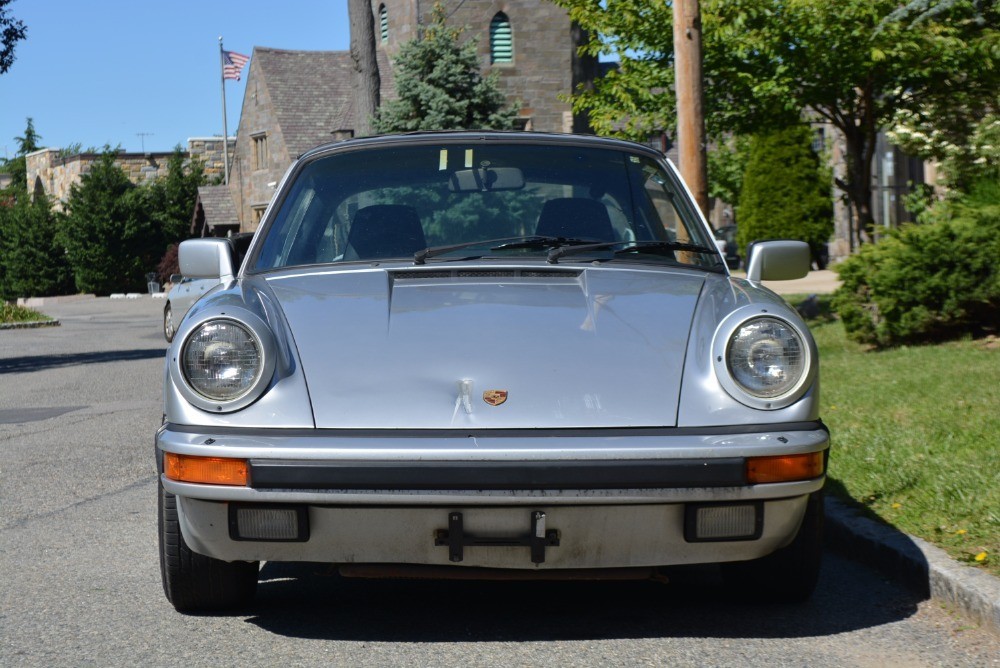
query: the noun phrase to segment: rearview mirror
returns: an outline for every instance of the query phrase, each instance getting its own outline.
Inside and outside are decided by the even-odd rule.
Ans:
[[[452,174],[449,180],[449,191],[454,192],[487,192],[517,190],[522,189],[525,183],[523,174],[519,168],[503,167],[494,168],[487,167],[475,169],[461,170]]]

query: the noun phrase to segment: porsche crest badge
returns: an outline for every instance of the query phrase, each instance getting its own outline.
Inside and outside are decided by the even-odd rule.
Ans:
[[[486,390],[483,394],[483,400],[488,404],[492,406],[498,406],[502,404],[507,400],[508,394],[508,390]]]

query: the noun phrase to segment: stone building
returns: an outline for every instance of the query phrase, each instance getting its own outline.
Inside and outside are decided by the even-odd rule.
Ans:
[[[70,195],[71,186],[80,182],[81,177],[89,171],[93,163],[101,156],[97,153],[83,153],[64,155],[62,150],[57,148],[45,148],[28,154],[26,158],[27,186],[34,196],[44,195],[50,198],[56,210],[61,210]],[[166,175],[167,163],[173,152],[126,153],[117,154],[116,163],[133,183],[141,183]],[[196,137],[187,139],[186,160],[197,159],[203,162],[206,177],[211,180],[222,177],[224,161],[222,137]],[[230,152],[235,148],[235,137],[230,137]]]
[[[443,3],[449,25],[467,27],[463,37],[477,40],[480,59],[484,70],[498,72],[500,86],[511,103],[518,107],[518,125],[524,129],[551,132],[584,132],[588,130],[585,119],[574,117],[569,102],[564,98],[578,86],[597,77],[597,59],[577,56],[578,47],[583,43],[584,35],[570,21],[566,10],[546,0],[449,0]],[[373,0],[377,45],[394,57],[402,43],[417,37],[421,26],[431,22],[435,0]]]
[[[352,61],[348,51],[301,51],[254,47],[231,166],[229,190],[233,206],[223,205],[216,192],[201,193],[192,225],[204,234],[219,234],[238,226],[241,231],[255,230],[283,174],[296,156],[319,144],[350,138],[354,135],[355,115],[352,91]],[[500,85],[510,103],[516,106],[518,127],[535,131],[578,132],[586,130],[586,120],[574,117],[569,103],[565,99],[577,85],[593,79],[598,62],[576,56],[583,35],[573,27],[566,11],[545,0],[443,0],[448,25],[466,28],[463,37],[477,40],[483,72],[497,71]],[[430,23],[435,3],[431,0],[372,0],[383,100],[395,95],[391,63],[402,44],[419,36],[421,27]],[[236,212],[237,221],[226,218]]]
[[[355,117],[352,89],[352,61],[348,51],[297,51],[255,47],[252,55],[230,171],[230,193],[238,221],[245,232],[256,229],[277,184],[288,167],[297,156],[317,145],[353,136]],[[392,85],[391,69],[386,54],[381,53],[379,61],[383,95],[391,95]],[[219,224],[206,208],[206,235]]]

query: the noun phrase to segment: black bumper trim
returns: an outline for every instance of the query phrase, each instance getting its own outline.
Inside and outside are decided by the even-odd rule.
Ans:
[[[280,489],[449,490],[640,489],[746,486],[744,458],[733,457],[704,460],[651,460],[564,462],[396,462],[376,464],[368,462],[345,462],[334,464],[327,462],[250,460],[250,479],[252,489]]]

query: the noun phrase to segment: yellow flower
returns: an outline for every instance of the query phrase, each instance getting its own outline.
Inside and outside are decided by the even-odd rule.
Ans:
[[[902,507],[902,504],[897,502],[891,505],[891,508],[896,509],[898,509]]]
[[[986,551],[984,551],[974,556],[975,561],[981,563],[987,560],[988,555]]]
[[[965,535],[967,532],[967,530],[963,529],[959,529],[961,530],[955,531],[956,535]]]

